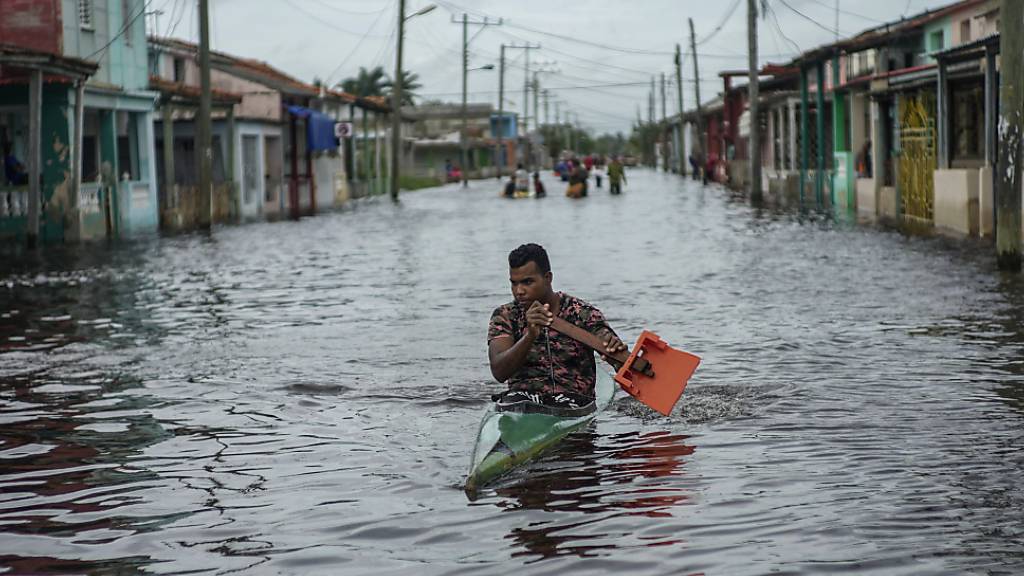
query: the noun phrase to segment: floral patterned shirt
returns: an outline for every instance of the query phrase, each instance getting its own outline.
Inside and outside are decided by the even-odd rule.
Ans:
[[[588,347],[550,328],[540,333],[528,353],[526,362],[515,375],[507,380],[510,391],[518,390],[548,394],[567,392],[593,397],[596,377],[596,366],[593,351]],[[560,300],[558,316],[565,320],[601,337],[615,333],[608,325],[602,312],[585,301],[564,293],[558,293]],[[516,342],[525,334],[527,327],[524,308],[514,301],[496,308],[491,317],[488,332],[488,343],[498,337],[511,336]]]

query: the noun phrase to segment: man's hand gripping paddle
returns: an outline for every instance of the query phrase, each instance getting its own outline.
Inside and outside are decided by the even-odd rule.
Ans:
[[[671,347],[654,333],[644,330],[631,352],[608,354],[603,340],[597,336],[556,316],[549,327],[593,349],[604,356],[616,369],[615,380],[627,392],[641,402],[667,417],[683,393],[688,381],[701,362],[699,357]]]

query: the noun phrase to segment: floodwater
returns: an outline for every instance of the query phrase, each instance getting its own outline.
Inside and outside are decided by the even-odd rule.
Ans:
[[[808,214],[755,209],[725,190],[635,169],[621,198],[596,189],[583,201],[566,200],[553,180],[546,200],[500,200],[494,180],[407,193],[398,206],[382,199],[355,202],[347,210],[296,221],[216,228],[214,232],[45,251],[37,257],[5,252],[0,281],[0,567],[14,573],[564,574],[621,571],[630,574],[1024,574],[1024,283],[994,271],[993,250],[986,244],[914,237]],[[646,327],[704,359],[674,415],[661,418],[623,395],[592,426],[473,502],[460,490],[487,395],[500,389],[487,368],[485,334],[492,308],[508,300],[506,252],[528,240],[542,243],[551,252],[555,286],[600,306],[627,341]]]

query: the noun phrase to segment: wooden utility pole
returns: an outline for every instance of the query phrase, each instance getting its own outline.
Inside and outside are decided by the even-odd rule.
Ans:
[[[390,145],[391,150],[390,167],[390,196],[393,201],[397,201],[399,196],[400,157],[401,149],[401,110],[403,98],[403,50],[405,11],[405,0],[399,0],[398,7],[396,56],[392,95],[392,131]]]
[[[462,38],[463,42],[462,61],[462,89],[461,112],[460,149],[461,154],[460,169],[462,176],[462,183],[463,187],[468,187],[468,164],[467,160],[468,156],[467,127],[468,123],[467,98],[468,72],[468,17],[466,13],[462,14]]]
[[[678,42],[675,47],[675,64],[679,118],[679,133],[678,149],[679,175],[686,176],[685,140],[684,125],[683,119],[684,115],[683,96],[682,68],[681,63],[681,49]]]
[[[1024,114],[1024,36],[1019,32],[1024,20],[1024,3],[1019,0],[1000,0],[1000,110],[997,177],[995,194],[996,216],[996,243],[998,268],[1011,271],[1021,271],[1021,216],[1022,139],[1024,132],[1022,121]]]
[[[533,107],[535,119],[534,125],[536,130],[539,132],[540,125],[539,102],[539,87],[538,72],[534,71],[532,80],[533,96]],[[534,158],[531,156],[529,162],[532,167]]]
[[[209,0],[199,0],[200,41],[199,52],[200,80],[200,103],[197,128],[198,144],[196,148],[199,155],[198,228],[210,230],[212,222],[212,137],[211,114],[212,103],[211,88],[209,23]]]
[[[689,24],[691,35],[691,48],[693,61],[695,94],[695,98],[697,113],[697,132],[696,143],[694,141],[695,155],[699,163],[701,173],[706,182],[707,176],[704,172],[706,164],[704,159],[705,147],[704,123],[700,93],[700,79],[694,29],[692,18],[689,18]]]
[[[29,188],[26,243],[29,248],[35,248],[39,237],[42,190],[41,185],[41,176],[43,168],[41,155],[42,145],[42,122],[43,74],[41,70],[37,69],[30,72],[29,96],[28,141],[28,150],[27,167]]]
[[[460,142],[462,183],[464,188],[468,186],[468,116],[467,93],[469,68],[468,67],[469,59],[468,48],[469,44],[468,29],[469,23],[480,26],[501,25],[503,20],[492,22],[485,18],[481,21],[471,22],[464,12],[460,21],[462,28],[463,45],[462,56],[462,93]]]
[[[750,166],[749,174],[752,200],[758,203],[762,198],[762,182],[759,111],[759,76],[757,18],[758,14],[757,5],[758,0],[748,0],[748,46],[749,62],[748,96],[749,124],[748,155]]]
[[[663,169],[666,173],[670,171],[670,163],[668,141],[668,133],[666,94],[666,77],[663,71],[660,78],[661,98],[661,117],[660,132],[662,140],[662,149]]]
[[[530,50],[539,49],[541,45],[528,43],[524,45],[508,45],[507,48],[512,49],[521,49],[525,51],[525,62],[526,74],[524,78],[522,113],[519,119],[523,127],[524,142],[524,146],[523,150],[526,163],[530,157],[528,135],[529,130],[528,115],[528,90],[530,82],[529,67],[529,54]]]
[[[543,89],[544,103],[544,125],[550,125],[549,110],[549,100],[550,94],[548,89]]]
[[[500,45],[499,74],[499,96],[496,146],[494,160],[496,171],[496,178],[500,180],[503,176],[504,160],[503,134],[504,132],[504,88],[505,66],[505,52],[506,44]]]

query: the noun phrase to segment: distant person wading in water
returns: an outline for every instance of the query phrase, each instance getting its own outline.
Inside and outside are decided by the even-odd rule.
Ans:
[[[607,172],[611,194],[616,195],[621,194],[622,190],[621,185],[626,182],[626,178],[623,166],[618,157],[614,157],[609,165],[608,164]]]

